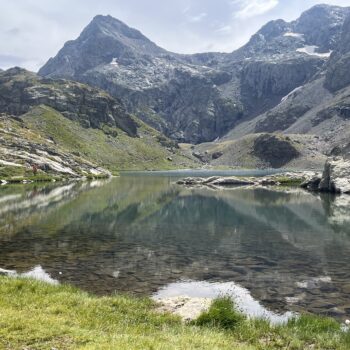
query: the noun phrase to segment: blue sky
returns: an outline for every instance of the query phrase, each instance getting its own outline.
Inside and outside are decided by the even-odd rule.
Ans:
[[[123,21],[130,26],[138,29],[160,46],[168,50],[181,53],[190,53],[212,51],[230,52],[239,47],[249,40],[250,36],[269,20],[281,18],[289,21],[298,17],[303,11],[320,2],[311,0],[128,0],[0,0],[1,5],[0,22],[0,68],[4,69],[17,65],[35,71],[60,49],[66,41],[76,38],[82,30],[96,14],[109,14]],[[322,3],[344,6],[350,6],[350,0],[329,0]]]

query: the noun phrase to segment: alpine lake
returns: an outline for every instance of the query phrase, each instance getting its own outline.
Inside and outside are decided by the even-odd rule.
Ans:
[[[269,318],[272,322],[280,322],[297,313],[304,312],[330,316],[343,321],[350,317],[350,197],[311,193],[295,187],[235,187],[219,190],[202,187],[185,187],[175,184],[178,178],[186,176],[211,176],[218,172],[169,172],[147,173],[123,173],[119,178],[94,181],[4,186],[0,187],[0,273],[40,279],[52,283],[67,283],[99,295],[125,293],[140,296],[151,296],[156,299],[172,296],[211,297],[230,295],[242,311],[253,316]],[[248,171],[244,172],[219,172],[220,175],[267,175],[268,172]]]

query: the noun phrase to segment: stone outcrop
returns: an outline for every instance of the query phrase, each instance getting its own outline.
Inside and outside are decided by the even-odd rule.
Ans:
[[[172,297],[156,300],[158,303],[157,311],[162,313],[164,312],[173,314],[181,317],[182,320],[186,322],[192,321],[196,319],[204,312],[208,310],[213,300],[214,299],[208,298],[192,298],[185,296],[181,296],[177,297]]]
[[[221,177],[216,176],[212,177],[206,178],[195,177],[191,177],[187,178],[177,181],[177,184],[192,186],[200,185],[225,187],[226,186],[234,186],[251,185],[255,185],[254,181],[243,178],[235,177]]]
[[[107,177],[112,175],[109,171],[78,155],[59,147],[49,139],[44,139],[33,131],[29,131],[24,125],[22,125],[8,116],[0,116],[0,167],[5,166],[12,169],[17,168],[23,169],[23,173],[27,172],[32,176],[32,166],[35,165],[39,172],[51,175],[58,175],[73,178],[80,178],[86,176],[98,176]]]
[[[345,160],[341,157],[335,157],[327,160],[324,168],[323,173],[312,171],[290,172],[284,172],[279,174],[262,177],[225,177],[215,176],[207,178],[195,177],[191,177],[179,180],[177,184],[189,186],[207,186],[215,188],[234,186],[265,186],[286,185],[290,185],[290,184],[299,186],[310,191],[337,193],[350,194],[350,161]]]
[[[350,194],[350,161],[346,160],[341,157],[335,157],[333,158],[329,158],[326,163],[322,174],[318,174],[307,180],[303,182],[301,186],[311,191]]]
[[[350,193],[350,161],[345,161],[342,157],[330,159],[326,162],[325,166],[319,186],[320,191],[336,193]]]
[[[14,68],[0,73],[0,112],[18,116],[28,112],[33,106],[44,105],[48,106],[60,112],[67,118],[78,122],[85,127],[99,128],[103,130],[103,126],[117,127],[124,131],[130,136],[135,137],[137,134],[137,124],[127,112],[121,103],[102,91],[80,83],[64,80],[56,80],[40,78],[34,74],[20,68]]]
[[[235,187],[238,186],[275,186],[288,184],[297,185],[302,183],[312,181],[310,180],[316,177],[320,177],[319,173],[311,171],[304,171],[302,172],[284,172],[279,174],[262,177],[254,177],[218,176],[214,176],[206,178],[198,177],[190,177],[178,180],[177,184],[181,185],[190,186],[205,186],[213,188]]]

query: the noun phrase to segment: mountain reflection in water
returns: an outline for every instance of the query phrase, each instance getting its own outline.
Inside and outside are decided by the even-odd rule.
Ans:
[[[72,284],[98,294],[124,292],[139,295],[150,295],[174,283],[182,283],[186,280],[215,283],[233,282],[248,290],[253,298],[272,311],[307,311],[334,316],[343,320],[350,315],[350,221],[349,211],[350,198],[312,194],[298,189],[235,188],[219,191],[201,188],[185,188],[174,184],[174,177],[130,176],[104,181],[67,183],[62,185],[4,187],[0,189],[0,268],[24,273],[39,266],[55,281]]]

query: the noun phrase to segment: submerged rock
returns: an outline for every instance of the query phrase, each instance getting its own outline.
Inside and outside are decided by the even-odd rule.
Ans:
[[[190,177],[177,181],[177,184],[183,185],[194,186],[200,185],[213,186],[226,186],[253,185],[255,184],[254,180],[249,180],[245,178],[233,177],[229,177],[211,176],[213,177],[206,178],[202,178]]]

